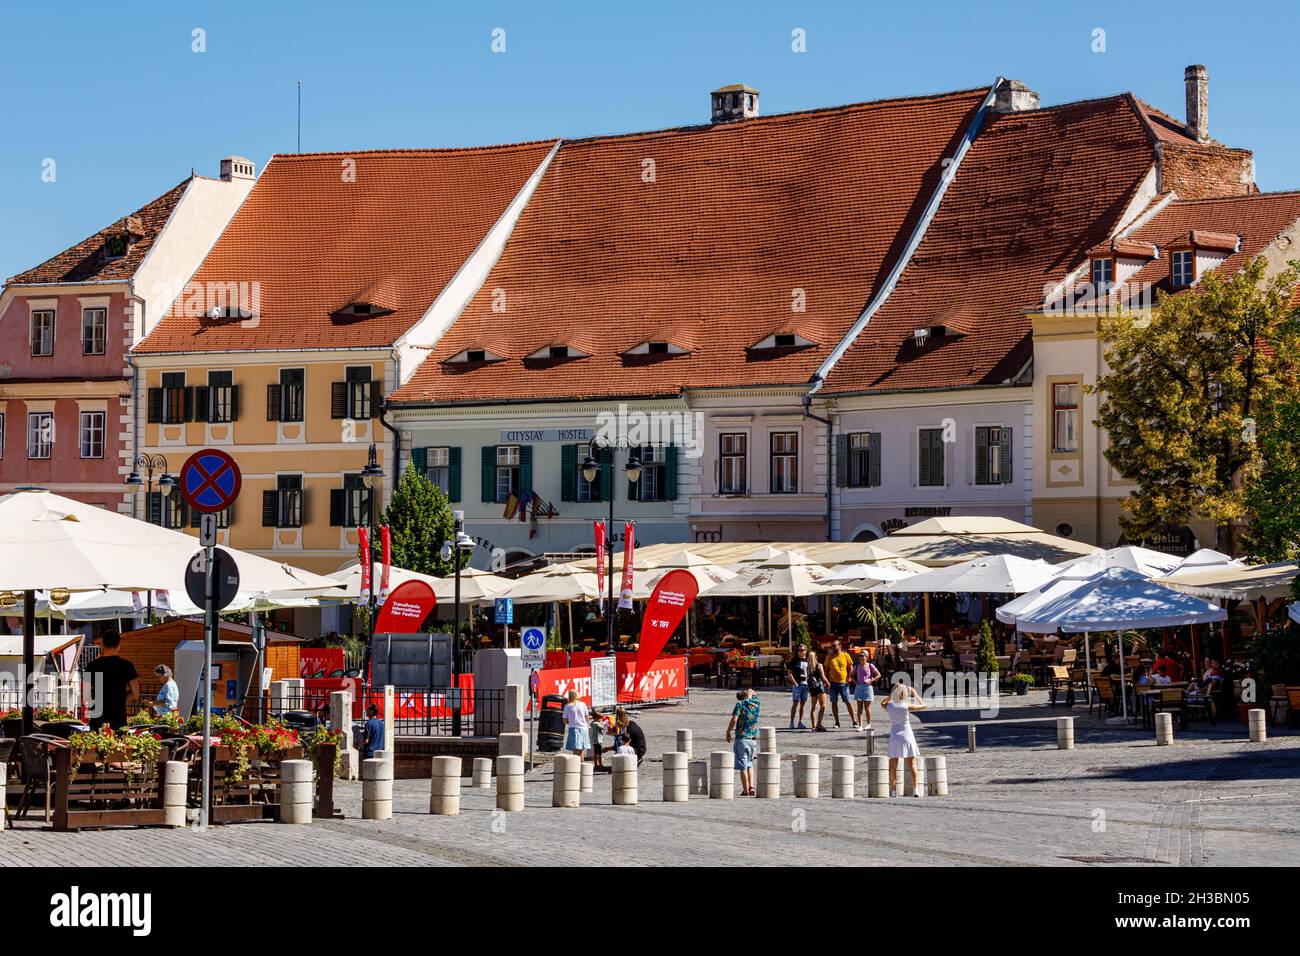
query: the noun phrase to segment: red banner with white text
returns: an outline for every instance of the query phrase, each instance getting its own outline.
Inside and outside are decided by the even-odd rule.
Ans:
[[[389,587],[391,560],[391,544],[390,529],[388,525],[382,525],[381,530],[381,576],[378,593],[378,600],[381,604],[387,600],[389,593]]]
[[[631,522],[626,522],[624,534],[624,552],[622,582],[618,604],[619,609],[629,610],[633,609],[634,563],[635,535],[634,526]]]
[[[695,576],[685,569],[678,568],[670,571],[662,577],[655,587],[647,604],[642,622],[636,666],[639,672],[655,661],[682,620],[698,593],[699,586]]]
[[[630,657],[618,660],[616,666],[619,703],[653,703],[686,699],[688,687],[686,659],[682,657],[662,658],[655,661],[643,674],[639,672],[634,661]],[[582,699],[590,706],[591,674],[590,666],[561,669],[549,669],[538,672],[539,681],[538,698],[549,695],[567,696],[568,690],[577,690]]]
[[[359,600],[368,603],[371,590],[371,547],[367,528],[363,527],[357,527],[360,575]]]
[[[596,574],[600,583],[599,592],[599,604],[600,612],[603,616],[605,610],[604,606],[606,589],[605,583],[606,569],[606,530],[604,521],[595,521],[594,526],[594,540],[596,556]]]

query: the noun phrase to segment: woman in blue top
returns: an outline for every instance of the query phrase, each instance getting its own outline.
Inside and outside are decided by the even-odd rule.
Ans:
[[[153,705],[155,716],[162,717],[178,711],[179,697],[179,690],[170,668],[164,664],[160,664],[155,669],[155,674],[162,683]]]

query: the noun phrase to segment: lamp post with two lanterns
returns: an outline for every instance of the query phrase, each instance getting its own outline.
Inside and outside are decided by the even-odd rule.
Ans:
[[[607,635],[607,654],[615,655],[614,628],[614,572],[613,561],[614,491],[612,480],[608,503],[609,518],[604,542],[608,553],[608,603],[606,609]],[[602,465],[598,459],[598,449],[603,447],[609,450],[612,469],[612,456],[617,445],[599,443],[597,438],[592,438],[589,443],[587,456],[580,465],[582,477],[590,484],[594,484],[598,479]],[[630,455],[623,469],[629,483],[636,484],[639,480],[642,468],[641,461],[634,455]]]
[[[152,495],[155,483],[155,472],[159,473],[157,484],[160,496],[159,503],[159,525],[163,525],[163,504],[161,498],[162,494],[169,494],[175,485],[175,478],[168,473],[167,459],[161,454],[154,455],[143,453],[136,458],[134,465],[135,469],[126,477],[126,483],[134,488],[144,488],[146,495],[146,522],[149,522],[149,496]],[[152,624],[152,589],[147,594],[146,625]],[[140,470],[144,471],[143,477]]]
[[[464,529],[464,511],[453,511],[452,540],[444,541],[440,553],[443,561],[454,561],[454,597],[452,653],[452,686],[450,693],[452,700],[452,736],[460,736],[461,702],[458,677],[460,673],[461,607],[461,568],[463,555],[471,553],[477,545],[474,539],[467,535]],[[430,692],[434,684],[433,660],[430,655],[428,681]]]

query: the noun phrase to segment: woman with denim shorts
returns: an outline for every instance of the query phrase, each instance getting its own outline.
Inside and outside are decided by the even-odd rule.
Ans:
[[[868,658],[865,651],[859,651],[853,673],[853,678],[855,683],[854,696],[856,707],[856,723],[863,733],[871,729],[871,704],[874,700],[873,684],[880,677],[880,672]]]
[[[568,694],[569,703],[563,708],[563,715],[567,728],[565,748],[585,760],[586,751],[590,749],[589,710],[576,691],[572,690]]]

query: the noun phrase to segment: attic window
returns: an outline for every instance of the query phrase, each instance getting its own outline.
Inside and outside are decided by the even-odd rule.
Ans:
[[[796,337],[792,334],[779,334],[774,337],[774,347],[793,347],[796,343]]]
[[[1114,260],[1110,258],[1094,258],[1092,262],[1092,284],[1095,292],[1099,294],[1105,294],[1112,288],[1114,280]]]
[[[129,236],[123,232],[122,234],[110,235],[106,240],[104,246],[104,255],[106,259],[114,259],[124,257],[129,249]]]
[[[647,354],[668,354],[669,348],[667,342],[649,342],[647,345]]]
[[[625,357],[652,356],[664,356],[685,354],[688,350],[671,342],[662,340],[651,340],[642,342],[623,353]]]
[[[550,346],[548,352],[549,358],[554,359],[561,359],[569,357],[569,350],[568,346]]]
[[[750,347],[754,350],[794,348],[814,345],[815,343],[795,333],[774,333]]]
[[[475,364],[502,360],[500,357],[482,348],[465,349],[445,361],[449,363]]]
[[[557,361],[561,360],[587,357],[586,354],[569,345],[549,345],[529,355],[527,360],[538,361]]]
[[[1193,250],[1176,250],[1171,253],[1171,285],[1176,288],[1186,288],[1193,284],[1195,277],[1195,259]]]
[[[335,317],[364,318],[391,314],[394,310],[385,308],[366,301],[355,301],[349,303],[331,314]]]

